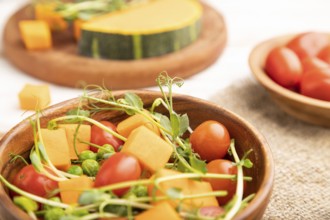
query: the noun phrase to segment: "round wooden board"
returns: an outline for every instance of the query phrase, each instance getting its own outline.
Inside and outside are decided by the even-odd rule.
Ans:
[[[145,59],[124,61],[96,59],[80,56],[77,53],[77,45],[73,38],[72,34],[68,32],[53,35],[53,49],[46,51],[30,51],[26,50],[21,40],[18,28],[18,23],[20,20],[33,18],[33,9],[31,5],[25,7],[17,11],[8,21],[4,29],[3,44],[5,55],[14,65],[26,73],[37,78],[53,83],[65,86],[74,87],[80,87],[85,84],[90,84],[105,85],[107,88],[115,90],[120,89],[132,89],[156,85],[155,80],[160,72],[167,71],[170,76],[175,76],[186,78],[199,72],[215,62],[225,47],[227,36],[226,26],[222,15],[206,4],[202,2],[204,10],[202,21],[202,33],[198,40],[189,46],[177,52],[158,57]]]

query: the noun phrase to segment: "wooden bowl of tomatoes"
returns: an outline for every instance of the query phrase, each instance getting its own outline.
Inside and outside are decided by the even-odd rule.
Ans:
[[[249,64],[253,74],[259,82],[269,93],[271,97],[278,105],[281,109],[296,118],[309,123],[326,127],[330,127],[330,34],[315,32],[307,32],[305,33],[276,37],[261,43],[254,48],[249,57]]]
[[[87,192],[90,193],[95,193],[95,190],[99,193],[102,188],[104,193],[110,190],[117,196],[109,198],[114,194],[107,194],[97,198],[106,200],[102,207],[105,211],[99,213],[95,207],[91,204],[82,207],[79,213],[86,217],[85,215],[97,217],[106,217],[111,220],[114,216],[107,212],[114,209],[106,209],[111,202],[117,201],[128,201],[126,196],[122,195],[132,191],[120,192],[113,190],[117,187],[117,191],[121,182],[111,183],[107,181],[116,181],[116,179],[124,179],[131,182],[120,190],[127,190],[127,187],[132,187],[130,190],[137,184],[137,181],[141,181],[145,184],[152,184],[154,180],[150,176],[157,179],[158,171],[152,168],[155,163],[159,163],[167,152],[158,150],[157,154],[147,155],[144,161],[140,159],[143,149],[136,152],[129,146],[133,146],[131,140],[134,138],[138,139],[140,133],[146,135],[139,139],[151,148],[146,153],[153,151],[151,143],[162,142],[161,146],[166,145],[164,142],[170,142],[176,139],[178,145],[170,152],[170,159],[167,159],[165,166],[169,169],[176,169],[168,171],[161,171],[164,173],[179,173],[177,170],[186,169],[186,173],[180,173],[178,178],[181,178],[180,175],[192,175],[193,180],[183,180],[189,182],[184,182],[182,187],[187,188],[192,187],[188,183],[192,183],[198,185],[203,181],[203,188],[205,184],[213,187],[212,183],[208,182],[209,177],[218,185],[217,179],[213,179],[212,175],[216,175],[217,170],[224,170],[222,174],[235,175],[232,180],[219,180],[223,182],[225,188],[228,192],[223,195],[225,200],[225,194],[232,194],[231,186],[238,186],[239,179],[243,177],[238,174],[242,169],[244,176],[241,183],[241,188],[242,192],[235,188],[237,195],[243,194],[239,204],[245,206],[241,211],[237,205],[238,198],[233,200],[233,204],[236,204],[237,213],[226,216],[230,219],[261,219],[269,201],[273,187],[274,175],[274,164],[271,152],[267,142],[261,134],[253,127],[243,119],[231,112],[215,104],[196,98],[183,95],[172,95],[171,98],[164,102],[160,101],[164,94],[159,92],[147,91],[116,91],[111,93],[111,96],[106,95],[102,92],[88,96],[88,101],[84,102],[89,108],[79,110],[79,112],[84,112],[91,109],[95,110],[90,118],[86,118],[86,116],[77,112],[77,107],[82,104],[82,99],[78,98],[61,103],[44,110],[40,113],[20,123],[6,134],[2,139],[0,143],[0,167],[1,175],[0,177],[2,184],[0,188],[0,212],[2,217],[6,219],[30,219],[30,215],[18,208],[15,204],[21,204],[25,202],[16,201],[14,196],[15,205],[12,199],[13,195],[12,191],[15,191],[14,194],[21,193],[20,189],[16,191],[14,186],[25,188],[28,192],[32,188],[38,188],[35,190],[45,190],[45,177],[40,178],[40,174],[31,171],[31,164],[27,165],[20,158],[25,158],[26,162],[35,165],[36,157],[33,151],[42,146],[37,146],[35,137],[36,133],[42,133],[43,129],[50,129],[49,126],[54,126],[55,123],[65,119],[85,119],[84,125],[91,124],[91,136],[88,143],[94,147],[107,146],[103,143],[110,143],[114,146],[119,143],[119,148],[114,149],[111,155],[104,159],[106,154],[101,154],[100,165],[97,175],[91,178],[95,185],[103,186]],[[162,140],[160,140],[159,133],[154,134],[155,131],[150,128],[143,128],[139,127],[132,130],[127,139],[123,138],[124,142],[116,142],[114,137],[108,134],[103,136],[102,131],[95,130],[92,126],[96,125],[103,129],[111,129],[121,135],[125,133],[119,131],[125,128],[122,124],[126,120],[136,116],[137,112],[147,117],[154,114],[150,112],[156,112],[155,117],[151,124],[155,124],[160,127],[161,135],[167,134],[167,136],[161,136]],[[128,198],[141,202],[130,203],[129,207],[136,205],[138,208],[133,210],[130,215],[137,213],[136,219],[157,219],[158,214],[167,215],[175,209],[166,203],[157,204],[151,203],[148,196],[135,198],[139,195]],[[198,211],[199,215],[211,217],[215,217],[224,212],[217,203],[216,207],[212,206],[206,207],[199,207]],[[60,194],[59,198],[51,200],[62,209],[62,215],[67,215],[72,212],[73,206],[66,207],[66,204],[61,202],[62,196],[65,192],[59,187],[58,193]],[[36,215],[42,215],[50,211],[48,202],[50,198],[42,196],[44,199],[37,200],[39,206],[35,209],[43,209]],[[184,219],[192,215],[196,215],[196,211],[194,208],[194,212],[184,212],[176,213],[169,219]],[[71,163],[79,164],[80,158],[82,161],[81,168],[86,160],[81,159],[81,157],[90,157],[83,151],[78,154],[78,159],[71,159]],[[97,195],[91,194],[84,195],[80,194],[78,205],[83,200],[86,205],[86,197],[88,201]],[[116,106],[119,107],[110,110],[104,106],[111,100],[118,100]],[[117,164],[128,158],[129,156],[131,160],[127,162],[125,166],[122,166],[121,170],[111,171],[114,167],[121,167]],[[178,189],[174,188],[170,188],[170,194],[177,199],[181,199]],[[201,156],[196,156],[197,154],[191,152],[188,139],[189,137],[192,139],[193,151],[198,151]],[[181,154],[179,160],[184,160],[182,164],[175,160],[175,154]],[[207,173],[197,171],[192,173],[188,170],[203,170],[206,165]],[[230,161],[237,161],[237,157],[242,159],[236,167],[235,163]],[[139,167],[132,172],[130,168],[132,164]],[[114,213],[126,219],[121,213],[116,212],[120,209],[115,209]],[[117,109],[123,106],[131,106],[123,111]],[[175,124],[181,121],[180,128],[177,131]],[[66,169],[59,168],[61,174],[66,174]],[[152,158],[158,161],[152,161],[150,165],[146,161]],[[165,124],[161,123],[157,124],[159,119],[163,117],[167,117],[167,119],[162,118],[159,122],[163,120]],[[181,132],[183,127],[187,128],[181,138]],[[45,138],[43,144],[47,150],[47,143]],[[102,147],[97,150],[97,156],[99,156],[99,151],[104,150]],[[110,127],[103,121],[112,122]],[[90,177],[90,170],[87,168],[87,176]],[[55,175],[55,170],[48,173],[50,175]],[[163,130],[162,125],[166,125],[170,126]],[[235,140],[235,148],[232,148],[233,141],[229,140]],[[172,131],[169,133],[163,133],[166,129]],[[227,153],[229,146],[230,144],[231,154]],[[24,172],[25,167],[29,167],[29,171]],[[214,144],[219,144],[217,148],[213,148]],[[46,166],[44,171],[48,170],[50,166]],[[143,110],[137,107],[143,105]],[[110,142],[102,141],[108,138]],[[25,178],[30,175],[33,179]],[[142,125],[148,127],[150,123]],[[98,145],[100,139],[103,144]],[[191,192],[198,189],[191,188]],[[164,209],[168,210],[165,212],[159,211]],[[46,209],[41,208],[48,204]],[[189,117],[189,130],[187,125]],[[141,188],[139,184],[139,190],[141,195]],[[150,192],[148,187],[147,196]],[[82,208],[85,213],[81,214]],[[152,182],[148,183],[150,177]],[[165,115],[159,118],[160,114]],[[213,169],[214,173],[209,174]],[[84,180],[79,184],[83,185]],[[191,198],[187,201],[194,201]],[[175,129],[171,130],[171,125]],[[181,149],[181,145],[186,147]],[[141,211],[141,209],[146,209],[146,211]],[[98,140],[94,139],[97,135]],[[60,143],[59,139],[55,142]],[[42,152],[43,148],[38,149]],[[228,207],[230,210],[235,208]],[[142,200],[146,202],[141,204]],[[71,174],[70,178],[74,179]],[[141,120],[136,118],[133,120]],[[41,166],[37,162],[37,166]],[[20,175],[16,174],[20,171]],[[157,207],[158,211],[154,211]],[[101,121],[104,126],[101,126]],[[156,139],[151,139],[152,136]],[[61,181],[68,181],[66,180],[58,180]],[[178,132],[177,135],[173,133]],[[31,162],[29,161],[29,154]],[[228,162],[221,162],[222,160]],[[140,165],[136,163],[137,160]],[[157,196],[151,198],[158,198]],[[103,188],[106,187],[107,191]],[[166,105],[167,101],[169,105]],[[38,121],[35,123],[32,121]],[[36,125],[36,127],[30,125]],[[237,178],[237,181],[233,180]],[[40,182],[35,180],[41,180]],[[79,189],[80,186],[75,190]],[[73,114],[68,114],[73,112]],[[144,138],[148,140],[143,140]],[[213,163],[209,165],[212,161]],[[113,178],[108,178],[110,176]],[[172,217],[177,216],[177,218]]]

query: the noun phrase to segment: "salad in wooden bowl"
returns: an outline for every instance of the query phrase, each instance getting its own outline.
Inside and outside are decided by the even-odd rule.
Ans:
[[[157,79],[161,92],[142,91],[110,91],[99,87],[97,92],[85,92],[81,97],[58,104],[39,112],[17,125],[2,138],[0,145],[0,179],[2,183],[0,190],[0,214],[6,219],[137,219],[261,219],[269,200],[273,186],[274,166],[271,153],[267,143],[257,130],[240,117],[212,103],[184,95],[174,95],[172,91],[174,85],[182,86],[182,81],[177,78],[171,78],[166,74],[161,74]]]

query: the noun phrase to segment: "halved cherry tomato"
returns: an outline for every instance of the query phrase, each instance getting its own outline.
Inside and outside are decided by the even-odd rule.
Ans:
[[[34,165],[28,165],[24,167],[16,174],[12,183],[17,187],[25,191],[38,196],[46,198],[52,191],[58,188],[58,182],[55,181],[42,174],[38,173],[33,166]]]
[[[330,64],[330,45],[328,45],[319,52],[318,57],[319,58],[329,64]]]
[[[126,154],[122,152],[118,152],[111,156],[103,163],[96,176],[95,181],[95,187],[100,187],[112,184],[117,183],[139,179],[141,172],[141,167],[138,160],[134,157],[130,155]],[[112,191],[118,196],[123,196],[130,188],[123,188]]]
[[[118,151],[118,149],[123,143],[124,142],[111,134],[103,130],[97,126],[96,125],[92,125],[91,130],[91,143],[102,146],[102,145],[109,144],[113,146],[116,151]],[[117,132],[116,127],[117,126],[108,121],[100,121],[100,123],[104,125],[110,129],[116,132]],[[93,152],[97,152],[98,148],[91,146],[90,148]]]
[[[302,61],[304,58],[315,56],[325,47],[329,44],[329,37],[328,35],[324,33],[314,32],[307,32],[309,33],[305,33],[301,34],[294,38],[289,42],[288,41],[287,47],[294,51]]]
[[[330,101],[330,68],[326,68],[322,69],[315,69],[307,72],[303,75],[301,83],[301,94],[314,98],[327,101]]]
[[[270,78],[280,85],[286,88],[294,90],[299,84],[301,79],[302,71],[302,66],[300,61],[296,54],[291,50],[285,47],[276,47],[269,53],[266,60],[265,69]]]
[[[308,58],[307,58],[302,61],[303,71],[304,73],[315,69],[319,69],[328,68],[329,66],[329,64],[328,64],[322,60],[316,57],[310,57]]]
[[[228,131],[226,127],[222,124],[216,121],[212,120],[208,120],[199,125],[193,132],[190,137],[190,140],[193,150],[200,155],[201,159],[209,161],[222,158],[226,155],[230,144],[230,136]]]
[[[228,179],[214,179],[209,178],[204,180],[208,182],[211,184],[213,190],[223,190],[227,191],[227,195],[223,197],[217,197],[218,202],[220,205],[224,205],[232,198],[236,191],[236,181],[235,181]],[[224,159],[219,159],[211,161],[207,165],[207,169],[209,173],[224,174],[236,175],[237,173],[237,168],[232,161]]]

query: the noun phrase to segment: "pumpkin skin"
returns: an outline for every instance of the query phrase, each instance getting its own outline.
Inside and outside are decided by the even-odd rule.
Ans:
[[[201,30],[201,25],[202,7],[197,1],[187,0],[158,0],[138,7],[121,11],[116,13],[105,15],[82,24],[81,29],[81,37],[79,43],[79,53],[84,56],[96,58],[122,60],[139,59],[159,56],[177,51],[189,45],[199,38]],[[163,13],[167,11],[171,11],[171,13]]]

